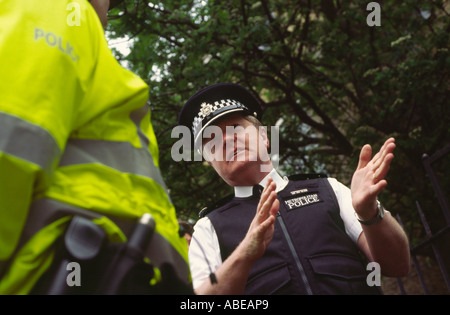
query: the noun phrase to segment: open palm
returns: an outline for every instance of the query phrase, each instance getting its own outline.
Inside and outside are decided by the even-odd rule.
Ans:
[[[394,158],[393,151],[396,147],[394,138],[389,138],[381,148],[379,152],[372,157],[372,149],[370,145],[366,144],[361,150],[358,166],[352,178],[351,186],[352,202],[354,208],[360,218],[364,220],[371,219],[375,213],[377,196],[387,184],[385,177],[389,169],[391,162]]]

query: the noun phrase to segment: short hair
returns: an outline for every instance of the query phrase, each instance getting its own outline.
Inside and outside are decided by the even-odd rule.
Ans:
[[[194,230],[193,229],[193,225],[188,222],[183,220],[179,220],[178,222],[179,226],[179,233],[180,237],[185,235],[184,234],[186,233],[192,236]]]
[[[245,119],[253,124],[257,129],[262,126],[263,126],[261,122],[255,117],[251,115],[246,115],[242,117],[244,117],[244,119]]]

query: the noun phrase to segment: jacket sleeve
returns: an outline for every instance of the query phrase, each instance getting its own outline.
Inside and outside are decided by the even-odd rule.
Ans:
[[[0,263],[11,256],[19,240],[31,202],[46,189],[63,151],[76,123],[80,123],[77,105],[82,104],[96,60],[91,56],[96,56],[100,40],[104,40],[103,30],[94,11],[87,2],[81,2],[81,27],[72,27],[67,24],[66,17],[69,13],[66,1],[28,1],[26,6],[16,1],[0,1],[0,67],[2,73],[0,79]]]
[[[60,150],[52,136],[44,129],[20,118],[0,111],[0,123],[1,127],[0,136],[0,261],[9,258],[19,239],[33,195],[38,191],[44,189],[59,155]]]

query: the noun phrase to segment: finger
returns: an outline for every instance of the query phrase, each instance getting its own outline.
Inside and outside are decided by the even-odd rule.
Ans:
[[[266,187],[263,189],[266,190],[268,188],[273,181],[273,180],[270,176],[267,181]]]
[[[372,158],[372,162],[375,167],[378,167],[381,162],[386,155],[387,154],[391,152],[392,152],[395,147],[395,139],[393,138],[388,138],[390,139],[386,140],[382,147],[380,149],[378,153]]]
[[[266,186],[263,190],[261,194],[260,199],[258,206],[258,209],[264,203],[269,195],[270,195],[271,191],[275,191],[276,186],[272,179],[270,177],[269,179]]]
[[[393,152],[395,148],[395,144],[389,144],[385,149],[382,154],[382,157],[372,165],[372,169],[374,173],[374,179],[379,178],[383,178],[386,174],[390,164],[393,158]]]
[[[275,217],[277,214],[279,210],[279,206],[280,204],[278,199],[274,199],[276,200],[272,203],[272,206],[270,210],[270,215]]]
[[[375,183],[385,178],[390,168],[390,165],[394,157],[395,156],[391,153],[387,154],[379,168],[378,167],[375,171],[374,169],[373,178]]]
[[[372,152],[371,146],[367,144],[363,146],[363,147],[361,150],[358,164],[357,169],[358,170],[365,167],[367,165],[371,158]]]
[[[260,208],[258,212],[259,222],[261,222],[267,218],[274,202],[277,200],[277,194],[273,191],[272,191]]]
[[[266,195],[268,191],[273,191],[275,189],[276,185],[272,178],[270,177],[269,177],[265,187],[264,188],[262,194],[266,193]]]
[[[257,228],[257,234],[258,234],[260,238],[268,229],[273,227],[275,220],[276,219],[272,216],[271,216],[266,219],[266,220],[259,224],[259,225]]]
[[[273,228],[273,225],[276,219],[276,213],[278,212],[279,206],[279,201],[276,199],[271,208],[271,215],[270,215],[263,221],[259,224],[258,228],[260,232],[262,232],[266,230],[272,226]]]
[[[370,195],[375,198],[379,195],[384,188],[385,187],[387,186],[387,181],[383,179],[378,182],[373,186],[372,187]]]
[[[395,147],[396,147],[394,143],[390,143],[381,151],[381,155],[379,159],[375,162],[374,161],[374,166],[375,168],[379,167],[384,160],[386,156],[394,151]]]

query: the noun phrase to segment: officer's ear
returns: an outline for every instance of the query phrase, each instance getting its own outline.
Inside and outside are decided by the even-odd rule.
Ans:
[[[259,133],[261,137],[266,148],[269,149],[270,145],[269,146],[269,141],[267,133],[267,130],[265,126],[259,126]]]

